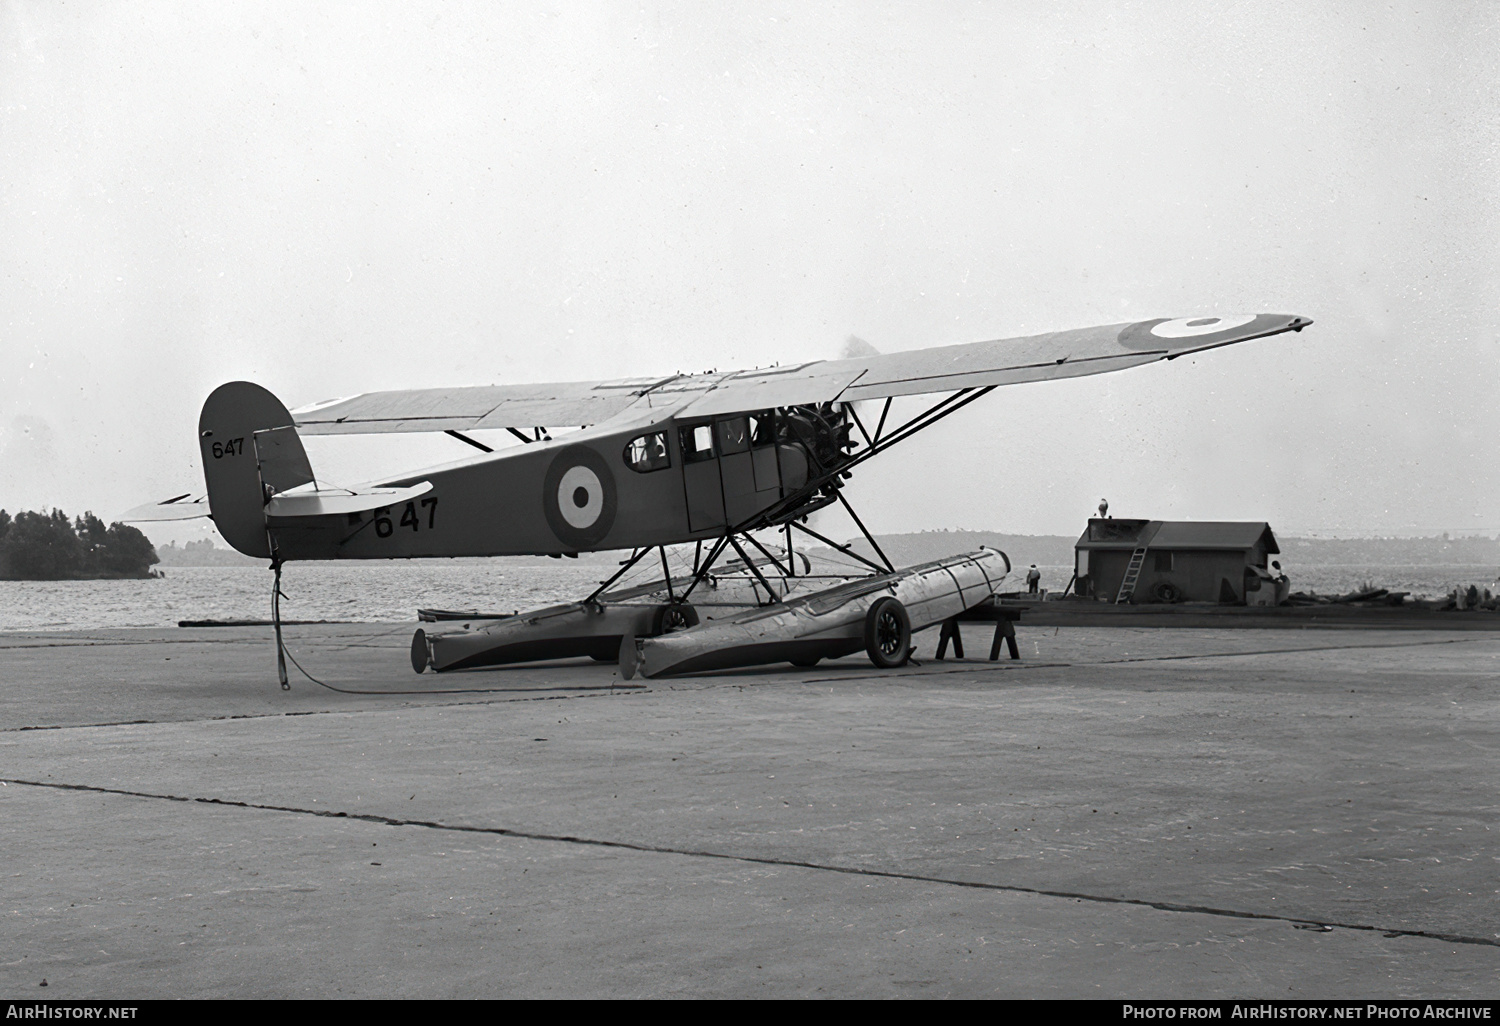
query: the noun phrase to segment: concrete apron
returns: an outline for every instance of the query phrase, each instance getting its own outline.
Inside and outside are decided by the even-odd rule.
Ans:
[[[0,814],[7,860],[0,983],[8,996],[414,995],[1458,996],[1496,995],[1495,791],[1500,715],[1492,692],[1500,641],[1483,634],[1024,628],[1021,663],[931,663],[879,675],[859,656],[803,672],[773,667],[616,690],[608,667],[580,663],[413,678],[404,656],[410,625],[298,629],[294,653],[315,676],[347,690],[430,690],[400,697],[338,694],[299,680],[290,695],[278,691],[263,630],[111,632],[0,637]]]

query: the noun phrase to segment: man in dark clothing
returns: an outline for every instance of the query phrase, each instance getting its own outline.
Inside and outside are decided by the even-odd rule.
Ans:
[[[1026,577],[1029,594],[1038,594],[1039,581],[1041,576],[1036,564],[1031,565]]]

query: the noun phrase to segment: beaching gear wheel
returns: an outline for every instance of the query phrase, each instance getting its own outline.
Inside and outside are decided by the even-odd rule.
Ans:
[[[877,668],[894,668],[904,665],[910,656],[911,631],[909,617],[901,602],[893,597],[884,596],[871,605],[865,617],[864,634],[865,647],[871,661]]]
[[[682,631],[699,624],[699,618],[697,612],[691,604],[680,602],[663,604],[654,612],[652,624],[653,635],[659,635]]]
[[[602,540],[612,527],[617,505],[616,485],[605,458],[586,446],[575,445],[563,449],[552,462],[545,479],[542,498],[546,518],[554,534],[569,548],[585,549]]]

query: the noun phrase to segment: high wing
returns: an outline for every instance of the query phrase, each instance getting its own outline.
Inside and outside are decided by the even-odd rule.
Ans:
[[[598,424],[621,416],[673,411],[686,416],[704,416],[758,409],[829,402],[846,402],[1083,376],[1113,371],[1306,327],[1310,319],[1282,313],[1139,321],[1015,338],[746,371],[597,382],[488,386],[377,392],[315,404],[291,411],[301,434],[324,434],[462,430]]]
[[[568,426],[599,424],[639,404],[649,408],[653,400],[677,405],[709,388],[720,376],[680,376],[612,381],[458,387],[374,392],[317,403],[291,411],[300,434],[336,434],[522,428],[551,425]],[[683,391],[683,382],[694,382],[697,386],[689,392]]]

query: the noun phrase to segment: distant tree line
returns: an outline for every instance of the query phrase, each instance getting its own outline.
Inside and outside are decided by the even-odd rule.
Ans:
[[[61,510],[54,509],[51,513],[24,511],[12,516],[0,508],[0,580],[54,580],[108,578],[145,578],[151,576],[150,566],[159,561],[152,544],[137,528],[120,523],[107,526],[91,512],[72,520]]]
[[[1441,536],[1398,538],[1323,539],[1277,535],[1281,554],[1277,557],[1285,566],[1368,565],[1428,565],[1461,564],[1500,567],[1500,539],[1484,537],[1459,537]],[[962,530],[879,535],[878,542],[897,566],[933,560],[977,548],[981,544],[999,548],[1023,568],[1032,561],[1041,565],[1072,566],[1077,536],[1027,536]],[[874,556],[867,541],[861,538],[849,540],[853,548],[865,556]]]
[[[189,541],[179,548],[173,541],[156,549],[162,566],[214,567],[231,566],[265,566],[265,560],[246,556],[235,550],[217,547],[212,539],[205,538],[195,541]]]

